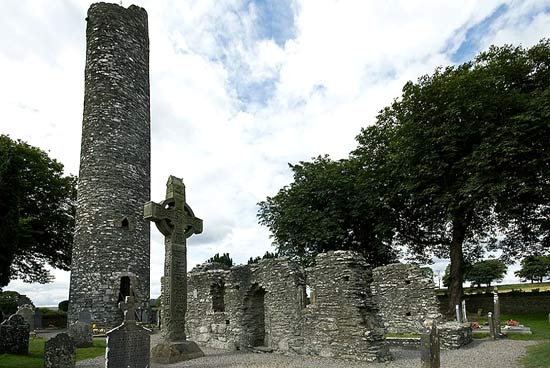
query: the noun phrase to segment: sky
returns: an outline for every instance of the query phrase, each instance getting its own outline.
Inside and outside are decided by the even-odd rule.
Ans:
[[[408,81],[433,72],[436,67],[463,63],[491,45],[518,44],[529,47],[550,34],[550,0],[392,0],[386,1],[340,0],[142,0],[116,2],[126,7],[133,4],[145,7],[149,17],[152,145],[152,201],[163,200],[167,176],[173,175],[184,178],[188,202],[196,215],[204,220],[204,233],[188,238],[188,270],[217,253],[228,252],[236,263],[245,263],[248,259],[273,250],[268,230],[257,223],[257,203],[274,194],[293,179],[287,163],[296,163],[326,153],[334,159],[345,158],[356,146],[355,138],[362,128],[374,123],[377,112],[400,96],[403,85]],[[0,15],[0,133],[39,147],[64,164],[67,173],[78,174],[84,85],[86,11],[92,0],[5,0]],[[39,306],[55,305],[68,298],[69,272],[54,270],[55,282],[43,285],[12,281],[4,290],[16,290],[28,296]],[[164,257],[163,238],[153,225],[151,240],[151,297],[159,296]],[[436,260],[435,269],[444,268],[445,260]],[[504,282],[515,281],[510,272]]]

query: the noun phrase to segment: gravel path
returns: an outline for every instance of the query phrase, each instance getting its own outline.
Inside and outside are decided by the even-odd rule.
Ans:
[[[308,356],[287,356],[276,354],[265,354],[238,352],[229,352],[204,348],[205,357],[169,365],[162,365],[152,364],[151,368],[177,368],[181,367],[190,368],[320,368],[366,368],[385,367],[391,368],[420,367],[420,356],[419,351],[411,350],[392,350],[395,360],[388,363],[358,363]],[[519,367],[517,360],[525,354],[525,348],[536,343],[535,341],[501,340],[496,341],[484,340],[476,340],[463,349],[448,351],[441,351],[441,366],[445,368],[466,367],[495,368],[512,368]],[[77,362],[76,367],[81,368],[103,368],[105,363],[103,357]]]

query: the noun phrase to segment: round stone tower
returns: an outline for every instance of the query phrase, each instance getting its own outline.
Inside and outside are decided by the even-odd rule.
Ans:
[[[92,322],[99,326],[112,327],[120,323],[123,316],[117,304],[127,296],[134,295],[138,306],[147,307],[150,295],[150,225],[143,218],[143,204],[150,200],[150,105],[149,82],[149,46],[147,12],[136,5],[125,8],[116,4],[98,3],[90,6],[87,14],[85,84],[84,106],[75,234],[73,246],[68,318],[70,323],[76,320],[81,311],[91,311]]]

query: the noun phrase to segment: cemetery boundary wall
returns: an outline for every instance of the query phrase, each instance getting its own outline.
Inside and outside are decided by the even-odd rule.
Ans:
[[[544,313],[550,313],[550,292],[510,292],[506,293],[499,293],[499,297],[501,313],[506,314]],[[481,308],[484,315],[493,310],[493,294],[474,294],[465,296],[467,311],[471,313],[476,313]],[[443,313],[447,310],[448,302],[448,296],[438,296],[441,312]]]

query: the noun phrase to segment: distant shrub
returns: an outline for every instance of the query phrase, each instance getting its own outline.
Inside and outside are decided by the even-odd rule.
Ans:
[[[19,299],[20,294],[14,291],[4,291],[0,293],[0,310],[6,317],[16,312],[18,307],[17,303],[18,297]]]
[[[40,308],[42,315],[42,325],[45,327],[49,327],[51,326],[59,328],[67,328],[67,312],[60,310],[54,310],[47,308]]]
[[[68,300],[64,300],[58,304],[58,309],[62,311],[67,312],[68,310],[69,302]]]

